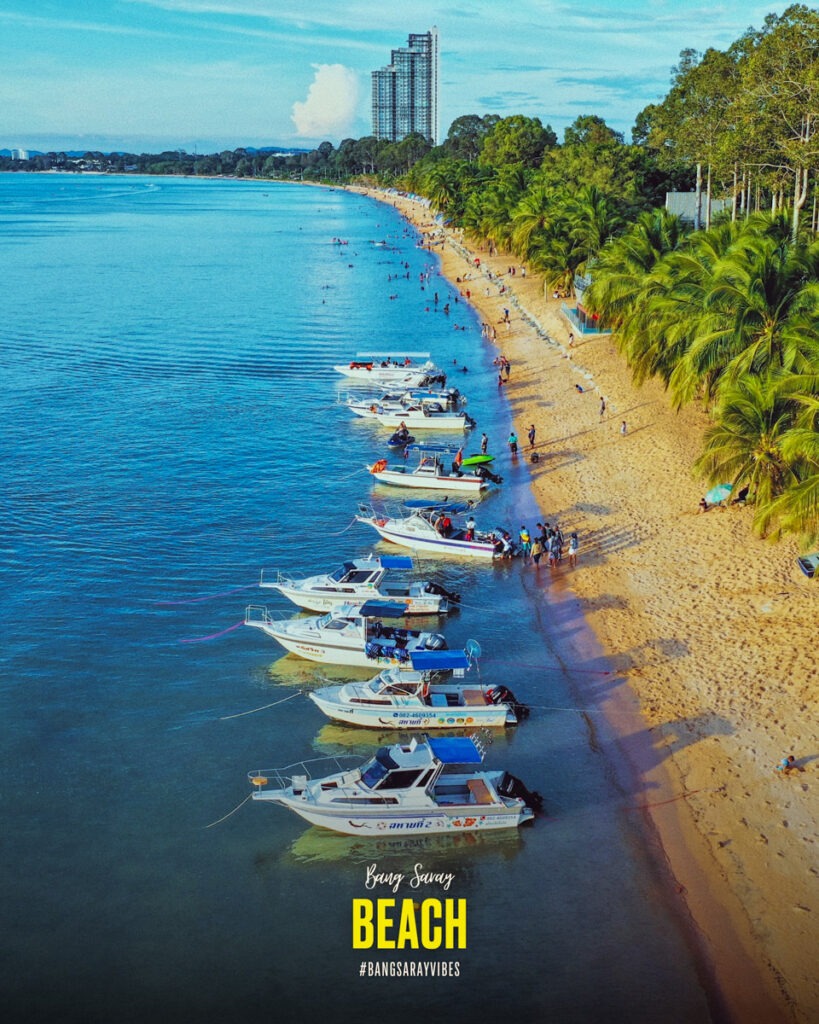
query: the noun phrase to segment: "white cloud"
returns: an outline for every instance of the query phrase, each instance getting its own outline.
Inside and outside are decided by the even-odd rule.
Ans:
[[[291,118],[295,125],[297,137],[310,138],[333,136],[340,137],[349,134],[355,124],[360,94],[360,85],[357,72],[341,64],[314,64],[315,74],[304,102],[296,101],[293,105]]]

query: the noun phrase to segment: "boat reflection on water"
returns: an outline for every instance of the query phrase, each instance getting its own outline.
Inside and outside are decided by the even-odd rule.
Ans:
[[[324,864],[334,862],[345,862],[349,864],[369,864],[376,860],[384,862],[394,859],[410,866],[421,859],[428,870],[437,870],[455,856],[458,874],[461,878],[468,872],[468,863],[459,858],[467,850],[470,859],[483,858],[504,861],[512,860],[522,848],[524,842],[518,829],[503,829],[485,833],[471,832],[409,836],[390,836],[367,838],[344,835],[316,827],[311,827],[296,838],[282,857],[300,864]]]
[[[310,662],[294,654],[287,654],[270,664],[265,670],[265,682],[274,684],[291,686],[307,689],[316,688],[338,682],[364,681],[372,676],[374,670],[370,668],[362,668],[340,665],[324,665],[320,667],[314,662]]]
[[[329,756],[354,753],[360,754],[363,759],[372,755],[374,749],[407,740],[411,736],[421,736],[424,730],[390,730],[362,729],[341,724],[327,723],[319,730],[313,741],[312,746],[316,753]],[[496,729],[482,729],[481,734],[491,737],[493,756],[498,751],[505,751],[509,745],[509,738],[503,728]],[[465,729],[436,730],[434,736],[439,737],[464,735]]]

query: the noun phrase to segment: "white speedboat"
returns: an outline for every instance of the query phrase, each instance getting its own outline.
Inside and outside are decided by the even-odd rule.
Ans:
[[[399,409],[386,409],[374,413],[372,418],[383,425],[392,428],[405,428],[409,430],[464,431],[473,428],[477,423],[468,413],[445,408],[439,403],[425,402],[420,404]]]
[[[490,559],[503,553],[502,531],[487,532],[469,528],[469,520],[462,524],[462,517],[442,506],[425,506],[409,509],[400,514],[378,513],[370,506],[362,504],[356,517],[357,521],[370,525],[387,541],[416,550],[433,552],[439,554],[453,554]],[[455,523],[451,516],[456,516]]]
[[[512,725],[528,715],[529,709],[518,701],[508,688],[500,684],[490,686],[477,681],[463,682],[463,670],[471,664],[467,651],[422,652],[418,659],[411,657],[414,669],[385,669],[369,681],[326,686],[309,692],[309,697],[329,719],[351,725],[379,729],[453,729]],[[422,671],[414,670],[417,665],[425,665]]]
[[[443,446],[419,445],[407,447],[405,451],[418,453],[418,463],[411,466],[406,461],[389,463],[386,459],[379,460],[367,469],[379,483],[408,488],[477,494],[487,486],[490,480],[497,483],[502,482],[502,477],[492,473],[484,463],[456,466],[455,461],[459,450]]]
[[[252,800],[281,804],[312,824],[350,835],[382,836],[386,833],[455,833],[513,828],[532,820],[543,802],[538,793],[531,792],[515,777],[504,771],[479,770],[485,751],[478,737],[413,738],[408,742],[380,748],[375,755],[359,767],[345,770],[334,757],[298,763],[279,769],[254,771],[247,774],[253,787]],[[317,772],[334,763],[337,771],[323,777],[311,778],[311,769]]]
[[[391,573],[413,569],[412,557],[396,555],[369,556],[365,558],[354,558],[346,561],[333,572],[297,579],[278,572],[275,580],[266,581],[262,572],[260,587],[274,589],[302,608],[314,611],[327,611],[340,605],[377,599],[404,604],[406,615],[426,615],[447,614],[459,601],[459,596],[432,582],[424,580],[418,581],[392,580]]]
[[[398,384],[405,388],[420,387],[429,382],[440,381],[445,384],[446,374],[429,360],[429,353],[412,353],[396,360],[389,354],[359,354],[350,364],[335,365],[334,370],[348,378],[350,383],[365,384],[372,386],[374,381],[391,386]],[[411,355],[418,356],[425,361],[421,362],[412,359]]]
[[[386,624],[383,619],[394,620],[405,616],[405,605],[371,601],[363,604],[339,606],[321,616],[286,618],[271,612],[265,607],[251,605],[246,609],[245,624],[260,629],[291,652],[312,661],[362,667],[408,665],[413,651],[446,649],[447,643],[445,637],[437,633],[408,629]]]
[[[399,411],[429,403],[445,409],[455,409],[466,401],[456,388],[432,390],[412,390],[384,392],[378,395],[362,396],[347,395],[343,403],[351,412],[363,418],[374,418],[380,413],[391,411]]]

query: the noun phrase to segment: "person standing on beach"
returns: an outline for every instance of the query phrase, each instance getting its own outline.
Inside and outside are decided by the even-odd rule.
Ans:
[[[531,551],[531,538],[526,526],[522,525],[519,532],[519,540],[524,564],[528,564],[529,555]]]
[[[605,413],[606,407],[605,399],[601,395],[600,414],[600,418],[602,419]]]
[[[577,565],[577,555],[579,544],[577,532],[573,532],[570,536],[568,552],[568,557],[569,565],[573,568]]]
[[[529,446],[531,450],[535,445],[536,429],[534,424],[531,424],[528,433]]]
[[[622,437],[626,436],[627,432],[627,425],[626,421],[622,421],[620,429],[620,433]]]
[[[517,448],[518,440],[517,436],[513,430],[509,436],[508,443],[510,451],[513,456],[517,456]]]

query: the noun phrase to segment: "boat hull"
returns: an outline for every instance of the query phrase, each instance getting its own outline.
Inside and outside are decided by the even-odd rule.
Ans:
[[[507,706],[488,704],[484,707],[463,707],[435,708],[427,706],[391,707],[384,705],[380,707],[370,707],[363,705],[352,706],[324,698],[314,691],[308,695],[325,715],[335,721],[359,727],[379,729],[420,729],[425,730],[486,727],[504,728],[508,720]]]
[[[412,811],[406,810],[389,816],[382,810],[354,813],[349,809],[318,808],[297,797],[290,797],[283,793],[267,799],[283,805],[311,824],[343,834],[361,836],[382,836],[387,833],[425,834],[444,833],[458,834],[467,831],[485,832],[518,827],[535,816],[528,807],[455,805],[445,808]]]
[[[378,592],[371,590],[361,595],[352,595],[348,592],[337,594],[317,592],[295,587],[289,587],[278,584],[271,585],[271,589],[275,589],[299,607],[311,611],[330,611],[358,598],[362,600],[373,599],[382,596]],[[407,615],[439,615],[448,612],[450,608],[448,600],[442,596],[430,594],[419,597],[389,594],[383,595],[384,600],[405,603]]]
[[[445,649],[446,644],[443,638],[435,634],[421,634],[427,638],[419,642],[415,638],[403,648],[397,648],[384,641],[378,643],[379,653],[368,654],[367,650],[375,645],[363,641],[346,643],[339,640],[331,643],[326,637],[293,629],[289,622],[278,624],[272,620],[266,619],[255,621],[246,620],[245,624],[259,629],[277,642],[288,651],[298,656],[314,662],[346,666],[367,668],[404,667],[410,662],[410,652],[416,650]],[[438,643],[429,648],[430,637],[437,637]]]
[[[404,532],[399,528],[391,527],[388,521],[382,525],[375,521],[364,519],[360,520],[371,524],[383,539],[415,550],[432,552],[438,554],[445,554],[492,559],[496,553],[494,544],[487,542],[463,541],[452,538],[422,536]]]
[[[373,477],[380,483],[394,486],[427,490],[443,490],[447,492],[454,492],[477,493],[486,486],[485,481],[477,477],[464,475],[459,477],[396,471],[387,469],[382,471],[372,472]]]
[[[464,415],[449,415],[445,414],[415,417],[406,412],[402,413],[376,413],[374,418],[384,426],[392,428],[400,427],[403,422],[409,430],[459,431],[463,432],[470,425]]]

